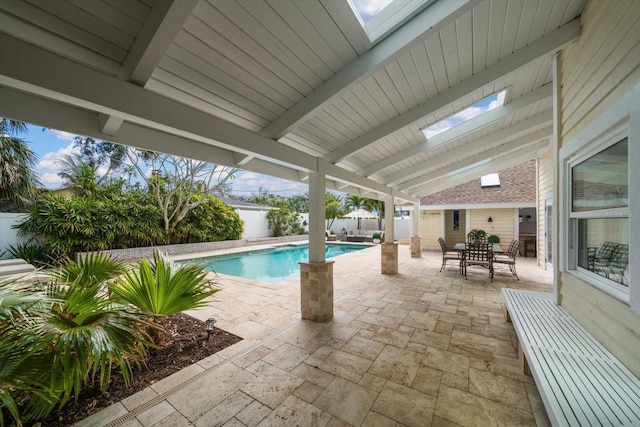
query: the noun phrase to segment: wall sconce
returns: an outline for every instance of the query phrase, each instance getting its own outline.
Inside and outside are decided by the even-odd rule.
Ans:
[[[493,221],[492,217],[489,217],[488,220],[489,223],[492,223]]]
[[[207,340],[209,340],[209,338],[214,329],[214,325],[216,322],[217,321],[213,318],[208,318],[206,321],[205,326],[207,334]]]

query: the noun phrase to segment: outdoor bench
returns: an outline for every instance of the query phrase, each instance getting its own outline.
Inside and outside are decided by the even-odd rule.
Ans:
[[[554,303],[552,294],[503,288],[502,292],[507,310],[507,321],[512,321],[519,340],[524,372],[534,377],[552,425],[557,426],[640,426],[640,380],[560,306]]]

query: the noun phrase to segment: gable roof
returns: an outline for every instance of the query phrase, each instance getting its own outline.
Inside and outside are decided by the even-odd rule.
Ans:
[[[459,205],[497,203],[536,202],[536,160],[531,160],[516,166],[499,171],[500,186],[492,187],[481,187],[480,178],[450,188],[421,198],[421,205]]]

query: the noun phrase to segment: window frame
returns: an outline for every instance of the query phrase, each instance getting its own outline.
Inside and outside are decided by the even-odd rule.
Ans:
[[[566,196],[562,198],[562,202],[564,210],[561,221],[566,232],[562,234],[564,244],[562,270],[627,305],[631,305],[632,281],[626,286],[616,282],[582,267],[578,266],[578,223],[579,219],[604,218],[628,218],[630,222],[632,218],[631,211],[632,200],[631,170],[630,165],[632,140],[630,129],[630,119],[628,113],[627,116],[613,124],[596,136],[577,137],[560,150],[561,184],[561,190]],[[629,199],[626,207],[599,209],[573,212],[572,181],[572,172],[574,167],[621,141],[626,138],[628,143],[627,159],[628,171],[627,182],[629,186]],[[638,268],[629,262],[629,276],[638,274]],[[629,223],[629,233],[628,240],[631,248],[631,223]]]

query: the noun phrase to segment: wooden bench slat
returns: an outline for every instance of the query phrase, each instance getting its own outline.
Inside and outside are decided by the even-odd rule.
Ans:
[[[592,425],[617,426],[621,425],[640,426],[640,380],[571,316],[568,312],[554,303],[550,294],[512,289],[502,289],[503,296],[523,351],[553,425],[570,425],[583,426]]]

